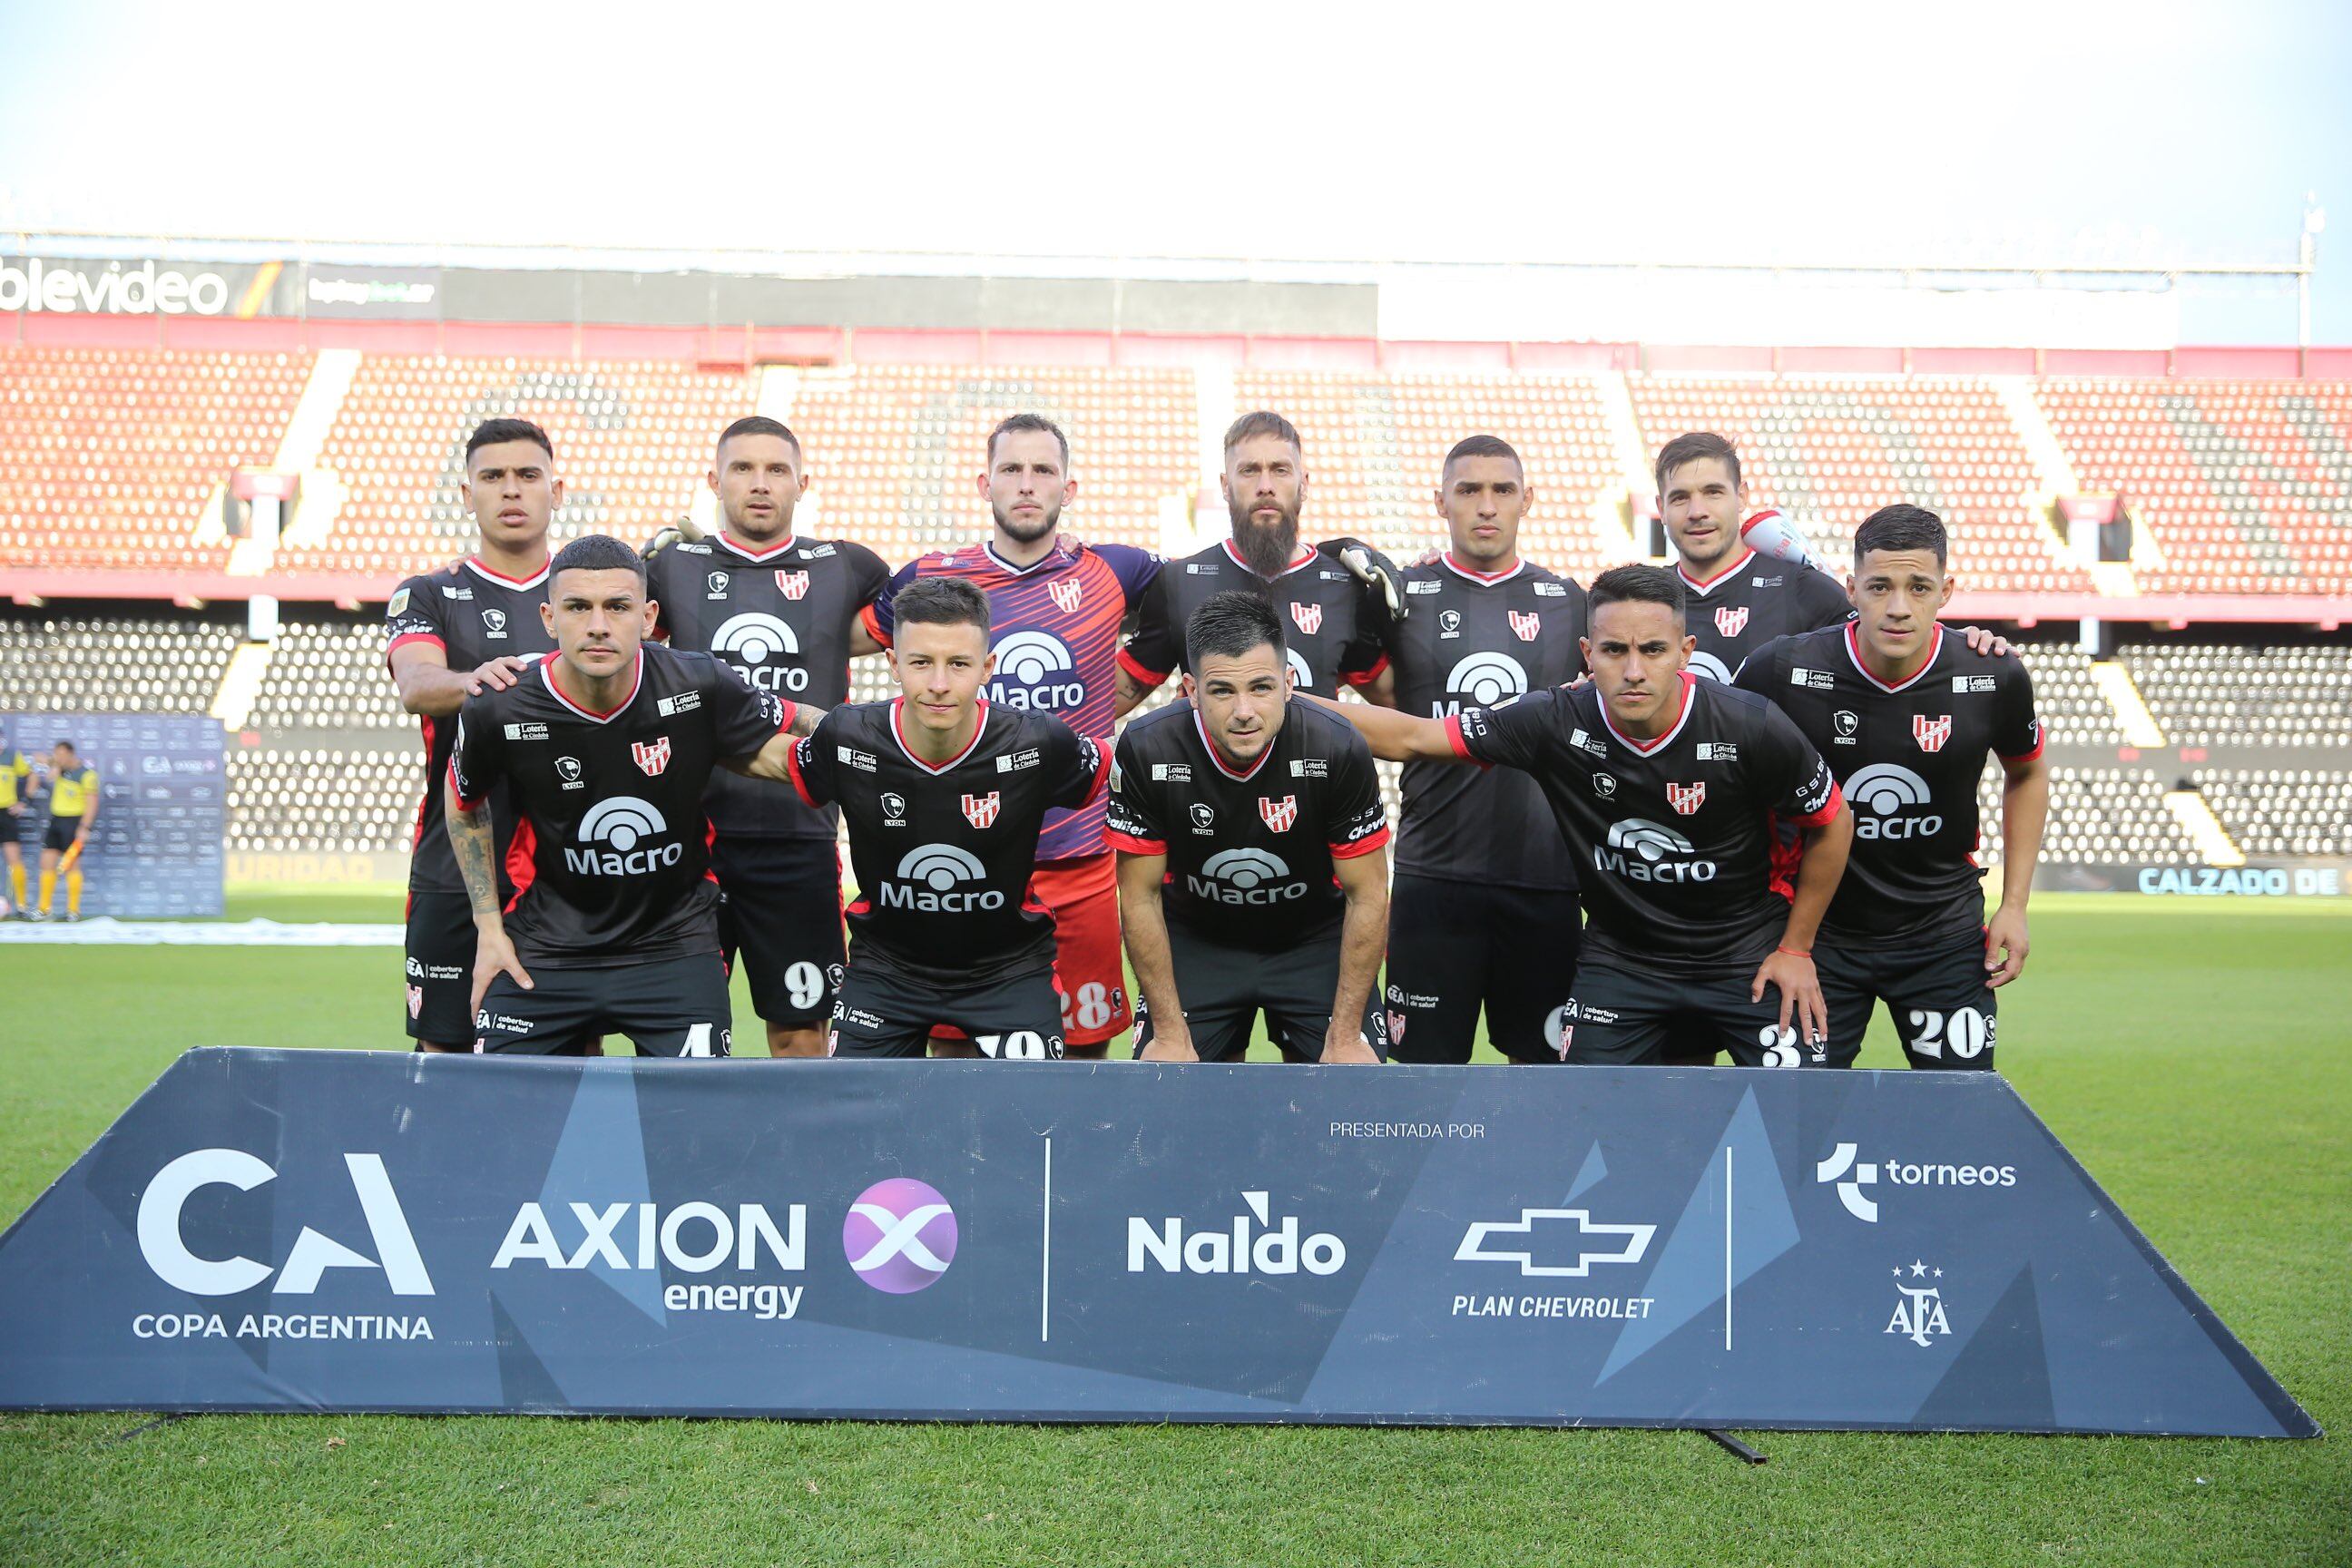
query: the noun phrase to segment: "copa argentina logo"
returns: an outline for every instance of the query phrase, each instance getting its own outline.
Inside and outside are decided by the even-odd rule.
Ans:
[[[1013,709],[1045,712],[1074,710],[1085,700],[1085,684],[1071,678],[1075,662],[1066,646],[1060,639],[1041,631],[1024,630],[1011,633],[993,646],[998,672],[987,687],[989,700]]]
[[[1526,694],[1528,682],[1522,667],[1515,660],[1497,653],[1474,653],[1455,663],[1446,679],[1446,698],[1432,703],[1432,717],[1444,718],[1458,713],[1465,707],[1492,707]]]
[[[711,652],[731,664],[755,689],[801,692],[809,687],[809,670],[797,665],[771,664],[781,657],[797,658],[800,651],[797,638],[789,625],[773,615],[749,611],[733,616],[722,624],[712,638]]]
[[[656,806],[637,797],[615,796],[596,803],[583,817],[575,832],[580,844],[564,846],[566,868],[578,875],[643,876],[679,863],[685,851],[682,843],[653,844],[648,841],[667,834],[666,819]]]
[[[1866,839],[1906,839],[1933,836],[1942,828],[1945,819],[1939,815],[1917,810],[1931,804],[1931,792],[1924,778],[1908,769],[1891,763],[1874,763],[1858,770],[1845,781],[1844,793],[1854,808],[1856,837]]]
[[[1319,1231],[1302,1235],[1299,1218],[1290,1215],[1273,1220],[1268,1191],[1243,1192],[1247,1212],[1217,1227],[1187,1230],[1181,1218],[1169,1215],[1158,1221],[1130,1215],[1128,1227],[1127,1272],[1142,1273],[1153,1265],[1167,1273],[1288,1275],[1302,1271],[1318,1276],[1331,1276],[1347,1263],[1347,1245],[1334,1232]]]
[[[966,887],[985,880],[985,868],[976,857],[958,846],[935,843],[913,848],[899,860],[895,878],[883,879],[877,894],[880,907],[939,913],[959,913],[999,910],[1004,906],[1005,895],[996,889]]]
[[[1222,904],[1243,906],[1274,905],[1304,897],[1307,889],[1304,882],[1291,879],[1291,870],[1280,857],[1256,847],[1225,849],[1209,857],[1198,874],[1186,873],[1187,889],[1196,897]]]
[[[1594,847],[1594,866],[1636,882],[1706,882],[1715,879],[1718,868],[1713,861],[1681,858],[1696,852],[1692,841],[1678,831],[1644,819],[1628,818],[1611,824],[1605,844]]]

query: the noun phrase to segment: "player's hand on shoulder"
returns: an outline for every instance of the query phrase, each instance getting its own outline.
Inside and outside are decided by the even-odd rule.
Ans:
[[[485,690],[503,690],[515,685],[530,665],[530,660],[511,656],[502,656],[484,662],[465,677],[467,695],[478,696]]]
[[[1971,626],[1958,628],[1970,650],[1979,655],[1998,658],[2009,656],[2016,651],[2007,639],[1990,629]]]

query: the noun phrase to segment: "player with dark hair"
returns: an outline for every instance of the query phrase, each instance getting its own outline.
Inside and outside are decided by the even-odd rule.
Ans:
[[[865,614],[869,636],[887,646],[894,637],[894,595],[910,584],[942,576],[971,582],[989,597],[993,671],[983,692],[991,704],[1057,717],[1083,734],[1108,736],[1113,730],[1119,629],[1162,570],[1160,556],[1136,546],[1085,543],[1061,530],[1062,510],[1078,499],[1066,436],[1051,419],[1027,413],[1012,415],[992,429],[977,489],[992,510],[991,538],[962,548],[919,557],[902,569]],[[1101,1058],[1110,1039],[1129,1027],[1130,1010],[1122,963],[1115,865],[1102,835],[1104,805],[1100,796],[1078,811],[1048,811],[1040,842],[1033,890],[1054,914],[1056,941],[1055,980],[1063,997],[1066,1051],[1071,1057]]]
[[[449,837],[478,932],[472,979],[477,1051],[582,1055],[607,1030],[629,1035],[642,1055],[724,1057],[731,1047],[728,982],[717,930],[718,888],[709,874],[702,806],[711,769],[723,764],[774,780],[787,777],[793,737],[808,733],[819,713],[751,687],[711,656],[644,645],[656,618],[636,551],[594,534],[571,542],[553,560],[543,627],[559,649],[513,685],[470,696],[462,707],[445,793]],[[502,901],[488,792],[505,781],[518,820],[510,855],[517,892]]]
[[[1340,680],[1363,688],[1378,680],[1387,667],[1381,645],[1392,622],[1405,612],[1400,575],[1391,563],[1360,541],[1339,537],[1309,548],[1299,540],[1299,520],[1307,492],[1307,473],[1299,432],[1280,414],[1260,411],[1243,415],[1226,431],[1221,486],[1230,511],[1231,537],[1163,568],[1156,593],[1142,602],[1134,636],[1118,653],[1119,677],[1116,713],[1123,718],[1183,663],[1185,629],[1201,603],[1215,593],[1235,589],[1260,595],[1288,618],[1286,658],[1301,691],[1336,697]]]
[[[710,653],[757,689],[772,690],[802,706],[826,710],[846,700],[851,658],[877,650],[860,618],[889,581],[889,568],[874,552],[856,542],[803,538],[794,531],[794,510],[808,484],[799,437],[775,419],[753,416],[735,420],[720,434],[707,482],[718,499],[721,530],[706,541],[672,543],[647,557],[648,592],[657,606],[656,634],[677,649]],[[719,934],[730,964],[739,952],[772,1057],[822,1057],[836,981],[845,961],[836,813],[807,807],[785,784],[715,773],[708,802],[713,869],[721,889]]]
[[[830,1049],[837,1056],[919,1057],[938,1026],[959,1030],[970,1046],[940,1044],[938,1053],[1016,1060],[1063,1057],[1062,1005],[1054,984],[1055,917],[1029,889],[1046,812],[1088,805],[1102,784],[1103,762],[1096,744],[1051,715],[988,701],[980,693],[993,673],[988,595],[970,580],[943,574],[908,583],[896,595],[890,666],[903,694],[898,700],[838,707],[790,754],[791,777],[809,805],[837,800],[847,822],[858,900],[849,906],[850,958],[835,1006]]]
[[[79,921],[84,879],[81,862],[90,829],[97,820],[102,791],[97,770],[81,760],[74,742],[61,739],[55,743],[44,784],[49,814],[41,848],[38,907],[31,918],[44,921],[52,916],[56,887],[61,874],[66,883],[68,901],[67,921]]]
[[[1490,1040],[1512,1060],[1557,1060],[1557,1046],[1543,1031],[1569,994],[1580,942],[1577,860],[1553,827],[1542,793],[1527,774],[1512,770],[1474,771],[1423,760],[1405,766],[1385,979],[1391,1055],[1401,1062],[1467,1062],[1483,1005]],[[1394,707],[1436,719],[1568,682],[1581,670],[1586,612],[1584,588],[1518,555],[1519,524],[1535,500],[1517,451],[1497,437],[1475,434],[1447,453],[1434,500],[1451,543],[1435,561],[1406,569],[1404,592],[1414,610],[1388,637]]]
[[[9,911],[22,917],[29,914],[26,871],[22,857],[20,821],[26,815],[34,768],[19,748],[6,743],[5,731],[0,730],[0,858],[4,858],[7,868]]]
[[[1689,668],[1717,681],[1727,682],[1748,652],[1780,636],[1843,623],[1851,610],[1839,585],[1828,574],[1783,560],[1759,556],[1744,542],[1740,525],[1750,510],[1750,493],[1732,443],[1712,432],[1694,432],[1675,437],[1660,449],[1654,467],[1662,521],[1680,558],[1675,566],[1694,601],[1687,608],[1688,630],[1696,643]]]
[[[403,709],[418,717],[425,752],[425,785],[413,837],[404,938],[408,1034],[425,1051],[467,1051],[475,1035],[469,998],[476,935],[466,889],[443,826],[443,789],[455,737],[454,720],[468,695],[512,688],[532,661],[555,647],[544,622],[550,522],[564,494],[547,433],[530,421],[499,417],[480,423],[467,439],[461,496],[479,531],[474,555],[442,570],[410,577],[394,594],[386,608],[387,661]],[[503,868],[514,821],[500,791],[489,800],[496,864]]]
[[[1850,1066],[1859,1052],[1875,1001],[1885,1001],[1913,1067],[1993,1068],[1997,992],[2021,973],[2029,947],[2026,909],[2048,805],[2049,780],[2030,676],[2015,655],[1977,653],[1935,619],[1952,594],[1945,525],[1933,511],[1899,504],[1874,511],[1854,535],[1853,622],[1775,641],[1748,658],[1735,683],[1775,703],[1829,760],[1853,810],[1857,829],[1847,872],[1823,919],[1814,952],[1828,1015],[1830,1065]],[[1989,754],[1999,755],[2003,772],[2003,897],[1988,925],[1974,849],[1979,838],[1976,790]]]
[[[1387,932],[1386,819],[1370,751],[1361,737],[1312,702],[1294,700],[1282,624],[1265,599],[1245,591],[1211,595],[1189,618],[1183,698],[1129,725],[1118,742],[1108,837],[1120,853],[1119,877],[1128,944],[1143,1001],[1136,1034],[1137,1055],[1147,1059],[1240,1061],[1260,1010],[1286,1061],[1370,1062],[1385,1055],[1385,1019],[1372,992]]]
[[[1450,760],[1527,770],[1543,791],[1559,831],[1580,858],[1580,889],[1588,919],[1572,994],[1563,1005],[1558,1034],[1560,1059],[1575,1063],[1660,1061],[1676,1025],[1729,1050],[1740,1066],[1822,1064],[1824,1011],[1811,952],[1815,931],[1843,873],[1853,823],[1826,763],[1782,712],[1749,694],[1690,676],[1680,578],[1656,566],[1619,566],[1599,575],[1588,591],[1587,685],[1547,689],[1438,721],[1359,705],[1325,704],[1363,730],[1375,753],[1396,760]],[[1775,812],[1799,824],[1802,844],[1783,848],[1771,829]]]

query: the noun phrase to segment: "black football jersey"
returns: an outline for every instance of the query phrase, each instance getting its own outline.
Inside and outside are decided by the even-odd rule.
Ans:
[[[793,781],[809,805],[837,802],[847,820],[857,899],[846,908],[852,959],[918,982],[989,983],[1050,968],[1055,954],[1053,916],[1030,890],[1042,825],[1049,808],[1075,809],[1092,802],[1106,768],[1097,745],[1054,717],[982,701],[972,742],[961,755],[937,768],[919,759],[900,737],[902,700],[836,707],[793,749]]]
[[[1468,709],[1445,721],[1458,754],[1481,763],[1527,770],[1543,790],[1558,828],[1580,860],[1580,895],[1589,921],[1587,934],[1631,952],[1714,963],[1760,959],[1786,925],[1797,847],[1783,847],[1772,829],[1773,813],[1811,826],[1833,820],[1842,799],[1826,763],[1784,713],[1753,695],[1684,675],[1682,713],[1668,732],[1646,743],[1629,739],[1609,721],[1596,686],[1540,691],[1499,707]]]
[[[1448,552],[1436,563],[1404,572],[1408,615],[1391,632],[1387,644],[1400,710],[1436,719],[1566,683],[1581,672],[1586,595],[1581,585],[1524,561],[1505,574],[1482,574],[1461,564]],[[1397,870],[1446,880],[1570,891],[1577,886],[1576,861],[1552,825],[1549,808],[1531,777],[1514,770],[1478,770],[1420,760],[1404,765],[1396,860]]]
[[[1845,874],[1822,924],[1822,933],[1844,945],[1880,948],[1937,941],[1982,924],[1981,871],[1973,857],[1979,841],[1978,787],[1990,752],[2021,761],[2039,755],[2043,742],[2028,671],[2016,657],[1974,653],[1960,637],[1936,626],[1927,661],[1912,679],[1889,688],[1864,668],[1856,628],[1852,623],[1773,642],[1751,655],[1734,678],[1738,687],[1764,697],[1786,713],[1827,759],[1854,814],[1856,836]]]
[[[1841,584],[1825,572],[1743,549],[1738,561],[1702,584],[1678,564],[1686,595],[1686,629],[1696,640],[1688,668],[1718,682],[1727,684],[1749,653],[1780,637],[1836,625],[1849,619],[1853,609]]]
[[[497,657],[539,658],[555,649],[539,610],[546,599],[547,568],[523,579],[509,578],[470,558],[452,567],[406,579],[394,594],[386,611],[387,655],[413,642],[427,642],[441,648],[450,669],[467,672]],[[419,719],[426,753],[424,790],[414,835],[408,887],[414,891],[465,891],[446,833],[442,793],[455,739],[457,719],[424,715]],[[501,858],[510,840],[515,819],[500,786],[491,795],[494,831]]]
[[[1171,672],[1184,668],[1185,629],[1192,614],[1212,594],[1244,589],[1268,599],[1283,620],[1289,661],[1300,690],[1336,699],[1341,679],[1361,686],[1377,678],[1386,662],[1376,628],[1365,617],[1363,585],[1337,560],[1308,549],[1272,583],[1249,569],[1228,540],[1163,565],[1151,590],[1143,595],[1135,633],[1118,654],[1119,662],[1136,679],[1155,687]]]
[[[770,692],[755,691],[710,656],[643,647],[630,695],[610,712],[594,713],[570,701],[556,687],[547,660],[514,687],[469,698],[461,711],[450,775],[461,799],[472,804],[503,778],[520,819],[507,862],[519,889],[509,905],[505,926],[525,966],[604,967],[718,950],[718,885],[709,878],[704,794],[715,766],[752,756],[789,721],[793,707]]]
[[[650,564],[648,592],[658,606],[658,627],[673,648],[711,653],[758,689],[772,690],[791,701],[829,709],[845,700],[849,688],[850,638],[861,612],[887,587],[889,569],[877,553],[856,542],[793,539],[754,552],[722,535],[702,542],[676,544],[656,555]],[[716,831],[733,837],[834,838],[837,830],[835,811],[810,809],[787,784],[721,772],[713,775],[707,812]]]
[[[1247,770],[1235,773],[1212,746],[1191,703],[1181,699],[1126,726],[1118,744],[1105,839],[1114,849],[1167,858],[1163,900],[1167,920],[1204,939],[1256,952],[1283,951],[1330,932],[1344,916],[1345,902],[1332,863],[1382,848],[1390,837],[1371,754],[1361,736],[1344,721],[1297,698],[1287,703],[1281,729]]]

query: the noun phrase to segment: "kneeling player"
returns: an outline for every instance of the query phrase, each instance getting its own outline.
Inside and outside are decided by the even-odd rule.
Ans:
[[[1055,919],[1030,889],[1041,828],[1048,808],[1079,809],[1101,787],[1102,760],[1096,744],[1049,715],[988,703],[978,694],[993,671],[988,596],[968,579],[938,575],[909,583],[895,597],[893,645],[887,656],[902,698],[835,709],[791,754],[791,779],[811,807],[837,801],[847,822],[858,899],[848,906],[849,961],[835,1007],[829,1049],[835,1057],[920,1057],[936,1026],[960,1030],[972,1044],[961,1049],[942,1043],[940,1055],[977,1053],[1003,1060],[1063,1058],[1062,1001],[1054,982]]]
[[[1833,627],[1776,640],[1748,658],[1735,683],[1774,702],[1828,759],[1855,812],[1856,836],[1847,873],[1823,919],[1815,954],[1828,1016],[1830,1065],[1851,1066],[1859,1051],[1875,1002],[1885,1001],[1912,1066],[1990,1069],[1994,1062],[1996,990],[2020,973],[2028,950],[2026,907],[2048,806],[2048,776],[2029,674],[2014,654],[1978,653],[1935,619],[1951,595],[1946,529],[1935,512],[1898,504],[1877,510],[1857,530],[1849,590],[1858,618]],[[2005,774],[2003,895],[1989,925],[1973,851],[1979,838],[1976,790],[1989,753],[1999,755]]]
[[[452,848],[470,900],[478,938],[473,984],[477,1051],[583,1055],[602,1033],[626,1033],[646,1056],[727,1056],[732,1021],[717,924],[718,886],[710,878],[701,802],[713,767],[723,764],[765,778],[788,778],[792,736],[805,733],[821,713],[754,690],[711,656],[644,646],[656,619],[637,552],[612,539],[590,535],[572,542],[552,560],[543,619],[558,650],[507,689],[486,689],[464,701],[447,782],[446,813]],[[519,892],[500,910],[488,795],[503,779],[519,818],[511,860]]]
[[[1371,993],[1387,933],[1386,820],[1370,751],[1361,738],[1307,700],[1296,700],[1281,624],[1268,603],[1245,592],[1211,595],[1187,622],[1184,699],[1130,724],[1119,741],[1106,839],[1118,851],[1125,940],[1143,999],[1135,1037],[1143,1059],[1240,1061],[1260,1009],[1286,1061],[1373,1062],[1385,1053],[1384,1019]]]

